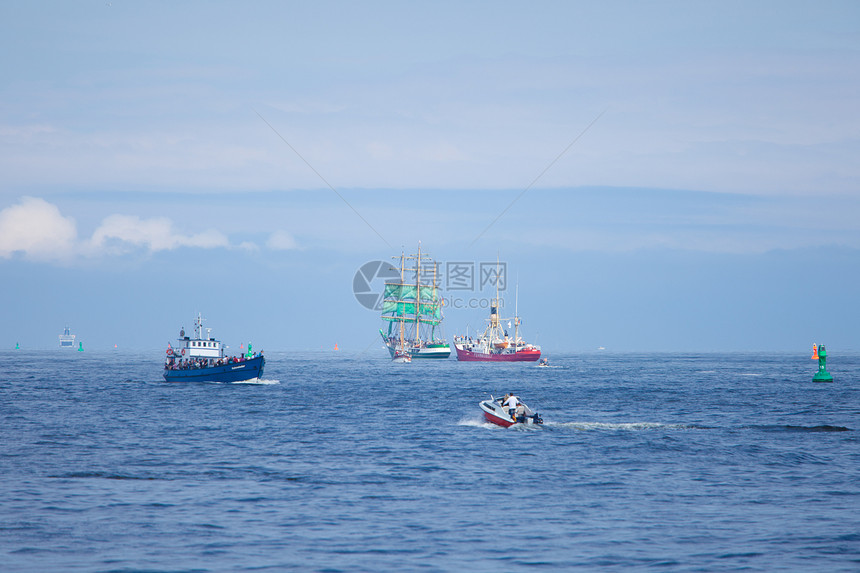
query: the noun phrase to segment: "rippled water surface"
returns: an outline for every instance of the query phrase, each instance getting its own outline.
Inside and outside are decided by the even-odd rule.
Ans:
[[[860,356],[830,353],[828,365],[834,384],[811,383],[817,365],[805,355],[646,355],[601,353],[550,357],[554,366],[434,362],[392,365],[381,350],[355,359],[338,353],[269,354],[264,381],[253,384],[162,383],[159,354],[4,351],[0,381],[0,568],[4,571],[400,571],[634,570],[733,571],[860,571]],[[517,393],[545,419],[543,428],[504,429],[482,422],[478,401],[510,390]]]

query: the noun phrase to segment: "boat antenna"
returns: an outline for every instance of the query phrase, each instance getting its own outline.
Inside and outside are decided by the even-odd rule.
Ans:
[[[518,310],[518,271],[516,277],[515,298],[515,310],[514,325],[515,329],[514,344],[515,352],[518,347],[518,327],[519,323]]]

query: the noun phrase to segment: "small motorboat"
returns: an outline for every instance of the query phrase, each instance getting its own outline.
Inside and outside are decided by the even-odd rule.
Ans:
[[[480,401],[479,405],[487,421],[503,427],[509,427],[516,424],[537,425],[543,424],[543,421],[539,414],[520,401],[518,408],[519,412],[515,413],[513,418],[509,414],[508,409],[503,404],[503,398],[495,398],[491,395],[490,400]]]
[[[412,359],[411,354],[407,351],[397,350],[394,354],[392,360],[393,363],[411,363]]]
[[[547,358],[541,358],[538,364],[539,367],[549,367],[549,363]]]

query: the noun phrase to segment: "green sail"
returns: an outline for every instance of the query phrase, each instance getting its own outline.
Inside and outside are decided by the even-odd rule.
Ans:
[[[387,283],[384,290],[384,299],[382,305],[382,314],[389,315],[382,318],[390,319],[412,315],[419,314],[421,319],[428,318],[436,325],[441,318],[441,305],[439,301],[438,289],[434,286],[414,285]],[[417,298],[421,300],[416,302]]]
[[[418,296],[420,290],[420,298],[422,302],[439,302],[438,287],[427,285],[422,285],[418,286],[405,284],[387,283],[385,285],[383,299],[401,300],[415,300]]]

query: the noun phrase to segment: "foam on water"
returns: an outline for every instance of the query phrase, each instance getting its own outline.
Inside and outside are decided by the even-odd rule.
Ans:
[[[242,381],[233,382],[233,384],[245,384],[266,385],[271,385],[280,384],[280,380],[275,380],[265,379],[257,378],[259,379],[254,379]]]
[[[457,423],[458,426],[477,427],[483,428],[492,427],[501,427],[486,421],[483,417],[466,417],[461,419]]]
[[[636,422],[616,423],[594,422],[545,422],[544,425],[548,427],[563,429],[570,429],[587,431],[590,430],[609,430],[638,431],[661,430],[678,430],[707,429],[702,426],[687,424],[657,423],[651,422]]]

